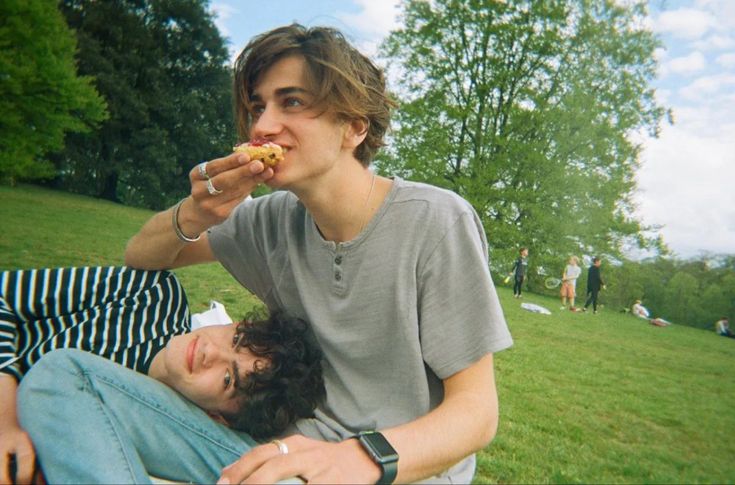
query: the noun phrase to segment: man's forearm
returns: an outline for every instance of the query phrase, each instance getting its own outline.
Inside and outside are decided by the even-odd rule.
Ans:
[[[16,403],[17,395],[17,381],[12,375],[2,373],[0,376],[0,433],[9,425],[18,426],[17,417],[17,407]]]
[[[151,270],[168,269],[175,267],[178,256],[187,243],[178,239],[173,229],[171,220],[172,208],[155,215],[142,227],[140,231],[129,240],[125,252],[125,264],[135,268]]]
[[[464,458],[488,445],[495,435],[498,423],[498,404],[492,367],[492,355],[488,355],[469,368],[445,380],[445,398],[441,405],[426,415],[410,423],[382,431],[399,455],[397,483],[413,482],[441,473]]]

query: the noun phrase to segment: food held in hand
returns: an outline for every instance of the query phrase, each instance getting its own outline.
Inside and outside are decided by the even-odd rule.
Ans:
[[[243,143],[234,147],[234,152],[244,152],[249,154],[251,160],[259,160],[269,167],[274,167],[284,159],[284,150],[281,146],[264,139],[258,139]]]

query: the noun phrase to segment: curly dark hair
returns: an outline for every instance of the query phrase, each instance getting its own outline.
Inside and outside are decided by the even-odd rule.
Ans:
[[[308,324],[299,318],[291,317],[281,311],[275,311],[266,319],[247,318],[237,324],[238,347],[247,349],[257,356],[265,358],[241,385],[239,391],[245,397],[238,413],[224,417],[232,428],[248,432],[257,441],[280,435],[290,425],[300,418],[313,417],[316,406],[325,396],[321,362],[322,354],[308,330]]]

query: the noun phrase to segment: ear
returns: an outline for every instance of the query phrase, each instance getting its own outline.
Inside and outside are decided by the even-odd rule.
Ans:
[[[207,411],[207,413],[211,419],[215,420],[214,421],[227,427],[231,427],[230,426],[227,420],[219,413],[211,412],[212,411]]]
[[[347,123],[343,141],[345,147],[348,148],[353,149],[357,147],[365,140],[369,126],[369,121],[366,119],[356,119]]]

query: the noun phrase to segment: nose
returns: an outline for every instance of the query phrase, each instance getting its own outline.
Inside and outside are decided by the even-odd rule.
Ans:
[[[209,368],[227,361],[231,361],[232,357],[230,355],[231,350],[223,347],[214,342],[209,341],[204,349],[204,356],[202,364],[205,368]]]
[[[278,110],[273,103],[268,103],[262,112],[254,122],[251,129],[251,138],[267,138],[276,135],[281,131],[283,127]]]

